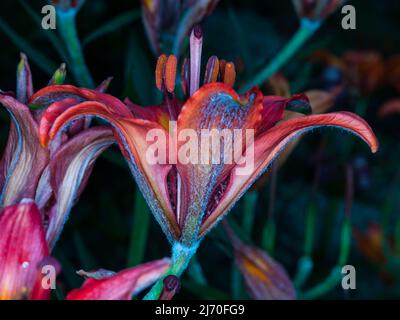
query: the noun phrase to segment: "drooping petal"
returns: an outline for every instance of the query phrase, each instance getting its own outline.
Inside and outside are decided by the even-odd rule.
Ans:
[[[27,58],[25,54],[21,52],[21,59],[18,65],[17,70],[17,81],[16,92],[17,100],[22,103],[26,104],[33,93],[33,86],[31,72]]]
[[[32,116],[28,107],[10,96],[0,94],[0,103],[9,111],[12,121],[10,127],[10,131],[6,147],[0,165],[0,185],[1,189],[0,206],[5,206],[17,203],[24,198],[29,197],[34,199],[36,189],[40,176],[48,161],[48,151],[40,146],[38,136],[38,126]]]
[[[152,129],[157,130],[156,134],[162,138],[165,137],[168,141],[168,134],[163,127],[156,123],[141,119],[127,118],[123,118],[113,112],[112,108],[100,103],[94,102],[84,102],[67,110],[55,120],[48,137],[41,137],[41,141],[47,143],[48,138],[54,138],[57,132],[66,124],[82,116],[97,116],[108,122],[113,126],[118,143],[145,198],[157,220],[169,239],[171,240],[179,235],[179,229],[169,199],[169,193],[166,180],[172,165],[167,165],[168,159],[166,158],[164,163],[153,163],[148,161],[147,156],[147,150],[154,144],[150,141],[147,141],[148,132]],[[163,143],[159,152],[164,154],[168,157],[168,147]]]
[[[51,188],[53,191],[56,203],[49,214],[49,223],[46,236],[50,248],[52,248],[57,240],[70,211],[73,206],[82,192],[86,184],[93,167],[95,161],[100,154],[112,144],[116,142],[111,129],[106,127],[95,127],[84,131],[65,143],[52,157],[49,164],[49,168],[51,183]]]
[[[129,110],[123,102],[116,98],[108,94],[95,90],[85,88],[81,88],[70,85],[51,85],[53,86],[48,86],[36,92],[31,98],[29,103],[36,106],[46,106],[51,104],[57,101],[63,100],[67,98],[74,98],[80,102],[88,100],[101,102],[107,105],[112,109],[114,113],[119,114],[122,116],[132,116]]]
[[[258,300],[292,300],[296,298],[296,294],[293,284],[288,275],[285,269],[265,252],[253,246],[246,245],[236,236],[234,232],[224,220],[224,225],[234,250],[235,262],[244,278],[247,291],[252,298]]]
[[[245,96],[240,96],[229,86],[219,83],[211,83],[203,86],[190,97],[182,108],[177,121],[178,131],[178,150],[182,150],[187,144],[186,140],[180,141],[182,135],[195,133],[196,137],[189,139],[189,143],[193,143],[193,149],[201,150],[195,160],[188,163],[181,163],[182,158],[178,155],[179,160],[177,165],[177,169],[182,180],[182,186],[183,192],[181,206],[181,216],[180,223],[185,225],[183,229],[188,233],[183,235],[183,241],[190,245],[192,240],[196,240],[196,234],[201,221],[206,213],[206,209],[213,191],[223,180],[233,165],[234,149],[232,141],[235,128],[240,130],[240,135],[247,129],[255,129],[261,121],[261,113],[263,108],[262,99],[262,94],[256,89],[249,91]],[[205,129],[210,135],[210,140],[214,131],[217,135],[216,140],[224,146],[215,151],[213,140],[207,147],[203,140],[206,136]],[[231,143],[223,135],[224,129],[230,135]]]
[[[108,276],[106,274],[104,278],[99,278],[97,273],[94,278],[87,279],[82,287],[74,290],[69,293],[66,300],[129,300],[136,294],[162,277],[169,267],[170,263],[169,259],[165,258],[163,259],[147,263],[121,271],[114,275]],[[90,276],[90,273],[86,273],[86,276]]]
[[[31,200],[25,200],[20,203],[12,206],[5,207],[0,215],[0,300],[7,299],[20,299],[40,297],[47,298],[50,293],[49,290],[41,289],[35,290],[35,297],[31,297],[32,291],[36,284],[41,279],[40,274],[39,265],[49,254],[49,250],[46,241],[40,213],[35,203]]]
[[[237,167],[232,171],[229,184],[224,194],[217,207],[203,223],[200,230],[200,236],[202,236],[212,227],[223,214],[227,212],[244,193],[248,188],[266,169],[291,140],[306,132],[316,128],[330,126],[346,130],[351,132],[363,139],[369,146],[372,152],[376,152],[378,148],[378,141],[372,130],[364,120],[356,115],[348,112],[339,112],[317,115],[307,116],[289,120],[278,125],[267,131],[257,138],[254,143],[254,154],[246,155],[244,160],[238,162],[248,164],[246,170],[240,174],[236,171],[239,167]]]

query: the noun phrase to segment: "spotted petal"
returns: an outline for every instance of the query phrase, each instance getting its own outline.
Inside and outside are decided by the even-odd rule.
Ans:
[[[93,277],[86,280],[82,287],[72,291],[67,295],[67,300],[130,300],[133,296],[159,279],[167,270],[169,266],[169,259],[165,259],[154,261],[121,271],[114,275],[98,276],[98,273],[84,273],[88,276],[93,275]]]

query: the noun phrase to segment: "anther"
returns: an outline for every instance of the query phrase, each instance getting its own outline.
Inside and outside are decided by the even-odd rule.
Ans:
[[[224,69],[223,80],[223,82],[227,85],[231,87],[233,87],[235,82],[236,76],[235,66],[234,63],[230,62],[227,62]]]
[[[186,96],[189,94],[190,78],[189,80],[190,74],[190,60],[186,58],[185,58],[182,65],[181,74],[181,87],[184,95]]]
[[[204,79],[204,84],[215,82],[217,82],[219,73],[219,61],[217,57],[215,56],[211,56],[208,61],[206,67],[206,69]]]
[[[167,57],[165,54],[161,54],[163,55],[160,55],[157,61],[157,63],[155,72],[156,84],[157,88],[161,91],[163,90],[163,82],[165,66],[167,61]]]
[[[167,60],[166,62],[164,76],[165,82],[165,86],[167,90],[169,93],[173,93],[175,89],[176,72],[177,66],[177,60],[176,56],[172,55],[170,55]]]

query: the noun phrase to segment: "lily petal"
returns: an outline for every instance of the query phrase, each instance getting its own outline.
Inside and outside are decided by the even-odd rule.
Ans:
[[[88,278],[80,289],[76,289],[70,292],[67,297],[67,300],[129,300],[136,294],[162,277],[169,267],[170,263],[169,259],[165,258],[163,259],[147,263],[121,271],[116,274],[99,279],[98,274],[95,274],[93,278]],[[91,273],[85,273],[86,276],[90,276]]]
[[[52,157],[49,164],[49,169],[51,180],[51,186],[55,197],[56,203],[49,214],[49,224],[46,235],[47,240],[51,249],[53,247],[60,233],[72,207],[75,203],[82,192],[92,170],[95,161],[100,154],[111,145],[116,142],[111,129],[106,127],[95,127],[84,131],[74,137],[63,145]]]
[[[257,89],[253,89],[243,96],[239,96],[231,87],[221,83],[211,83],[203,86],[190,97],[182,108],[177,120],[178,132],[178,151],[186,142],[179,142],[179,135],[189,129],[194,130],[199,140],[194,147],[201,146],[202,131],[216,129],[219,134],[226,128],[231,134],[234,129],[244,130],[257,128],[262,118],[261,113],[263,109],[261,92]],[[212,146],[207,150],[202,150],[198,158],[208,155],[208,159],[186,164],[177,163],[177,169],[182,180],[183,192],[181,207],[181,223],[185,225],[184,230],[189,234],[183,234],[183,241],[190,245],[196,234],[203,218],[206,213],[207,206],[213,191],[216,187],[226,176],[233,164],[234,151],[232,144],[226,143],[227,148],[220,148],[220,154],[215,154]],[[233,159],[229,165],[225,160],[226,155]]]
[[[278,125],[260,135],[254,142],[254,166],[250,173],[246,175],[238,175],[235,169],[232,172],[229,184],[223,197],[216,208],[211,214],[203,223],[200,230],[200,237],[204,235],[234,204],[245,192],[257,178],[261,174],[267,169],[272,162],[291,140],[306,132],[319,127],[331,126],[343,129],[351,132],[363,139],[369,146],[372,152],[376,152],[378,148],[378,141],[372,130],[369,126],[363,119],[352,113],[346,112],[339,112],[320,115],[313,115],[289,120]],[[250,161],[244,161],[238,163],[249,163]]]
[[[112,108],[97,102],[85,102],[68,109],[55,120],[48,137],[43,137],[42,141],[47,142],[48,138],[54,138],[58,131],[66,124],[83,116],[96,116],[110,123],[116,132],[118,137],[118,143],[124,155],[137,182],[139,187],[145,198],[155,217],[170,240],[176,238],[180,233],[169,199],[169,191],[166,183],[168,174],[171,169],[171,165],[161,164],[152,164],[147,161],[146,156],[147,151],[151,144],[146,138],[150,129],[158,129],[165,136],[169,136],[164,128],[157,123],[142,119],[124,118],[114,113]],[[168,155],[168,150],[165,150],[165,154]]]
[[[5,206],[17,203],[24,198],[28,197],[34,198],[37,185],[41,174],[45,167],[48,160],[48,151],[40,146],[38,138],[38,126],[29,110],[27,106],[19,102],[10,96],[0,94],[0,102],[10,113],[12,120],[10,131],[6,147],[0,165],[0,185],[1,189],[0,206]]]
[[[101,102],[107,105],[112,106],[114,112],[123,116],[132,116],[131,113],[124,103],[118,99],[108,94],[95,90],[85,88],[81,88],[70,85],[52,85],[44,88],[38,91],[32,96],[30,100],[30,104],[42,106],[46,106],[51,104],[57,101],[63,100],[67,98],[74,98],[81,102],[87,100],[96,101]]]
[[[41,281],[40,273],[38,269],[41,261],[49,255],[49,250],[46,242],[40,213],[35,203],[31,200],[24,200],[19,204],[7,207],[0,213],[0,300],[7,299],[20,299],[29,298],[46,297],[50,294],[49,290],[42,289],[34,290],[37,292],[32,297],[32,291],[38,281]]]

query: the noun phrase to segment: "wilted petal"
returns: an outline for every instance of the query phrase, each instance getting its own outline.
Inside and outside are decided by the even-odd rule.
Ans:
[[[203,223],[200,230],[200,237],[209,230],[223,214],[227,212],[234,204],[245,192],[258,176],[263,173],[266,169],[291,140],[312,129],[327,126],[337,127],[351,132],[363,139],[370,147],[372,152],[376,152],[378,148],[378,141],[369,125],[361,118],[354,114],[347,112],[339,112],[320,115],[307,116],[289,120],[276,126],[262,134],[255,140],[254,147],[254,166],[252,171],[248,174],[237,175],[236,168],[232,171],[229,184],[224,194],[217,207]],[[251,163],[251,160],[248,159],[242,163]],[[245,155],[250,157],[253,155]]]
[[[49,254],[49,250],[46,241],[40,213],[34,202],[30,200],[25,200],[19,204],[4,208],[0,214],[0,299],[4,299],[47,298],[50,292],[42,288],[38,288],[36,283],[41,281],[41,273],[39,269],[39,265]]]
[[[48,151],[40,146],[38,135],[38,126],[32,116],[28,107],[10,96],[0,95],[0,102],[10,112],[12,121],[10,127],[10,131],[6,147],[0,165],[0,182],[1,190],[0,205],[5,206],[17,203],[24,198],[29,197],[34,199],[37,186],[40,176],[46,165],[48,160]]]
[[[60,233],[72,207],[83,190],[86,184],[96,159],[105,149],[115,142],[115,139],[111,129],[106,127],[95,127],[84,131],[65,143],[52,157],[49,164],[49,170],[51,182],[51,188],[53,191],[56,203],[49,214],[49,224],[46,236],[50,248],[53,247]]]
[[[110,276],[106,274],[104,278],[99,279],[98,274],[94,274],[94,278],[88,278],[80,289],[73,290],[67,295],[67,300],[129,300],[136,294],[162,277],[169,267],[169,259],[165,258],[165,259],[154,261],[121,271],[114,275]],[[90,277],[92,273],[85,273],[85,277]]]
[[[82,116],[97,116],[109,122],[114,128],[117,133],[119,145],[141,190],[155,217],[170,240],[179,236],[179,229],[169,199],[169,192],[166,181],[171,165],[149,163],[146,157],[147,151],[152,144],[146,140],[147,133],[152,129],[157,129],[159,133],[168,137],[168,134],[163,127],[156,123],[142,119],[128,118],[123,118],[113,112],[113,108],[97,102],[85,102],[70,108],[56,119],[48,137],[42,137],[42,142],[47,143],[48,138],[54,138],[57,132],[66,124]],[[168,155],[168,149],[159,151]]]

